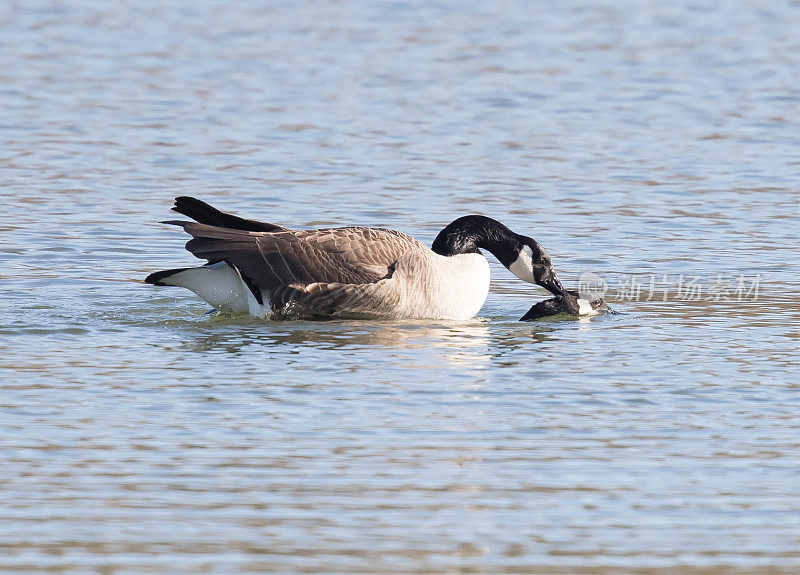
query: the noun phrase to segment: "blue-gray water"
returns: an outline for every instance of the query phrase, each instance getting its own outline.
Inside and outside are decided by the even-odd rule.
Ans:
[[[0,376],[0,571],[116,574],[242,572],[670,574],[795,573],[800,572],[800,313],[797,266],[800,231],[800,5],[796,2],[361,3],[79,2],[7,2],[0,6]],[[485,212],[549,248],[563,282],[573,287],[585,271],[607,280],[616,314],[583,321],[516,322],[544,290],[522,284],[493,261],[493,289],[479,318],[467,323],[275,323],[204,316],[207,307],[186,292],[141,284],[147,272],[192,263],[180,231],[161,226],[175,195],[194,195],[239,214],[295,227],[354,224],[389,226],[430,241],[444,224],[465,213]]]

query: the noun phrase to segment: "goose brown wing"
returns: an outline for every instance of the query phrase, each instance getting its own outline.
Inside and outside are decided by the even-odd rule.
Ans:
[[[322,317],[375,318],[383,315],[388,316],[400,305],[402,293],[393,283],[394,279],[383,279],[376,282],[357,284],[325,283],[314,283],[307,286],[281,286],[276,289],[271,298],[274,308],[281,310],[286,318],[299,317]]]
[[[403,233],[382,228],[356,227],[345,227],[315,230],[303,230],[293,232],[300,242],[314,250],[337,256],[337,262],[344,261],[344,267],[365,270],[376,276],[376,280],[387,276],[399,257],[410,250],[427,249],[420,241]]]
[[[296,231],[285,229],[274,232],[259,232],[226,228],[186,221],[172,221],[168,223],[182,226],[194,238],[186,244],[186,248],[197,257],[211,262],[225,261],[234,266],[254,285],[272,291],[280,286],[319,283],[358,284],[376,282],[391,275],[397,258],[408,250],[425,248],[418,240],[399,232],[377,228],[354,227]]]
[[[392,265],[397,267],[391,277],[384,277],[372,283],[333,283],[316,282],[305,286],[295,285],[286,285],[278,287],[271,295],[272,304],[287,318],[298,317],[395,318],[402,307],[404,317],[425,317],[428,294],[415,290],[410,279],[412,275],[419,282],[424,272],[419,271],[430,266],[430,258],[438,257],[430,251],[410,249],[401,254]],[[414,294],[409,298],[409,290]]]

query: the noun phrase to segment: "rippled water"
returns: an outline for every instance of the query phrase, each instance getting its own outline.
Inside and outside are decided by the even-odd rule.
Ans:
[[[10,2],[0,7],[0,240],[2,291],[0,303],[0,571],[128,573],[272,572],[793,573],[800,571],[800,413],[797,248],[800,238],[800,6],[797,2],[619,3],[297,3],[81,2]],[[543,291],[520,283],[493,261],[493,289],[479,318],[467,323],[266,322],[212,317],[190,293],[142,285],[147,272],[192,263],[180,232],[158,224],[180,194],[195,195],[233,212],[294,227],[367,223],[401,229],[429,242],[443,225],[464,213],[485,212],[546,245],[565,284],[575,286],[583,272],[597,273],[609,284],[612,307],[622,313],[581,321],[516,322]]]

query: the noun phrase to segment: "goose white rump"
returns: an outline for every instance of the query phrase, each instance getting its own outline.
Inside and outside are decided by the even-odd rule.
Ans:
[[[204,266],[155,272],[145,279],[148,284],[185,287],[218,310],[255,316],[328,318],[427,319],[465,320],[475,316],[484,304],[489,290],[489,264],[478,248],[487,249],[523,280],[541,285],[556,295],[563,292],[546,251],[532,239],[516,234],[495,220],[481,216],[464,216],[443,229],[430,249],[414,238],[400,232],[380,228],[348,227],[312,230],[296,230],[226,214],[194,198],[179,197],[173,209],[196,220],[164,222],[180,226],[194,238],[185,245],[192,254],[208,261]]]

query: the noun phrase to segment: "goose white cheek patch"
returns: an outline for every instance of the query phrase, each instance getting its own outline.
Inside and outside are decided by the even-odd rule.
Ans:
[[[532,250],[529,246],[525,245],[520,252],[516,260],[508,268],[515,276],[524,281],[530,283],[535,283],[533,272]]]

